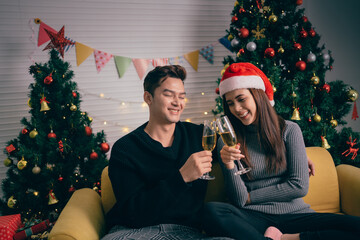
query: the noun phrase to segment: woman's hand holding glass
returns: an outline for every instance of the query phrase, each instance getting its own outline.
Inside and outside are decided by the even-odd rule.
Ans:
[[[235,132],[227,116],[224,116],[216,120],[217,127],[223,141],[227,147],[222,148],[224,156],[222,159],[227,168],[231,169],[235,167],[235,165],[230,164],[230,161],[237,161],[239,169],[235,174],[236,175],[241,175],[246,173],[250,171],[252,169],[248,168],[244,168],[241,162],[240,163],[240,159],[244,157],[239,151],[239,147],[241,147],[237,144],[237,140]],[[225,161],[227,162],[224,162],[224,157],[226,159]],[[229,148],[233,148],[232,150]],[[239,154],[241,155],[236,155]]]

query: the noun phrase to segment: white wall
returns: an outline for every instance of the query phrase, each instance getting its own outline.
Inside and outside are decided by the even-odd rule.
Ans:
[[[217,43],[218,39],[225,35],[230,22],[230,14],[233,8],[233,0],[218,1],[214,0],[184,0],[180,1],[154,0],[64,0],[60,1],[38,0],[0,0],[0,149],[0,179],[4,179],[7,168],[2,163],[6,156],[3,152],[7,141],[17,137],[22,128],[20,121],[22,117],[29,116],[27,103],[29,90],[27,86],[35,80],[28,73],[28,67],[32,64],[31,57],[37,62],[47,62],[48,53],[42,51],[46,44],[38,48],[36,44],[39,26],[33,23],[33,18],[40,18],[48,25],[58,30],[65,24],[65,35],[76,41],[97,49],[119,56],[134,58],[155,58],[180,56],[212,43]],[[143,87],[133,65],[129,67],[123,78],[119,79],[113,59],[97,74],[93,54],[78,67],[76,67],[75,47],[65,54],[65,60],[70,62],[75,74],[73,81],[77,82],[82,97],[81,110],[88,112],[94,120],[92,125],[94,133],[104,129],[110,146],[120,137],[126,133],[124,129],[133,130],[148,119],[148,108],[142,106]],[[184,65],[189,73],[185,85],[188,101],[182,120],[190,118],[192,122],[200,123],[207,118],[213,118],[211,111],[215,104],[217,80],[223,67],[222,58],[231,53],[219,43],[215,47],[214,65],[210,64],[200,55],[198,73],[184,60]],[[100,93],[104,94],[105,98],[99,98]],[[207,111],[208,115],[203,114]]]
[[[32,63],[30,56],[37,62],[44,62],[48,60],[47,53],[36,47],[38,26],[31,21],[35,18],[40,18],[47,24],[58,30],[65,24],[65,35],[88,46],[117,55],[138,58],[175,57],[199,49],[208,44],[213,43],[223,36],[230,23],[230,14],[233,8],[234,0],[111,0],[64,0],[60,1],[40,0],[0,0],[0,172],[0,179],[4,179],[7,168],[1,162],[7,157],[2,153],[7,141],[17,137],[22,127],[20,123],[21,118],[28,115],[28,85],[34,81],[28,73],[28,68]],[[95,132],[104,129],[110,146],[117,139],[126,133],[122,130],[127,127],[131,130],[145,121],[148,116],[147,109],[141,107],[142,97],[142,85],[132,65],[123,78],[119,79],[112,59],[98,75],[96,71],[93,56],[89,57],[81,66],[77,67],[74,49],[65,54],[65,60],[70,62],[75,73],[75,79],[83,98],[81,110],[86,111],[94,118],[93,127]],[[360,69],[357,65],[360,53],[357,39],[359,39],[359,16],[357,12],[360,6],[360,2],[352,1],[346,5],[334,0],[327,1],[323,0],[312,1],[304,0],[306,14],[328,49],[332,51],[335,62],[333,71],[327,74],[328,81],[340,79],[360,91]],[[205,110],[210,112],[214,105],[216,81],[222,68],[221,60],[230,53],[218,43],[215,47],[215,62],[213,66],[200,56],[199,71],[195,72],[186,61],[184,65],[188,71],[188,78],[185,84],[189,100],[187,108],[182,119],[191,118],[193,122],[199,123],[206,118],[212,118],[212,114],[204,115]],[[348,117],[349,125],[356,131],[360,131],[360,120],[354,121]],[[104,94],[106,99],[99,98],[100,93]],[[127,106],[121,106],[121,102],[125,102]],[[108,124],[104,125],[105,120]]]

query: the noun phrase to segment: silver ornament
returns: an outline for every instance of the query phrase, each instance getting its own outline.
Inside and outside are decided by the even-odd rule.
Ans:
[[[310,52],[307,57],[307,61],[310,62],[315,62],[316,60],[316,55],[311,52]]]
[[[233,47],[237,47],[239,44],[240,43],[239,40],[238,41],[235,37],[231,42],[231,46]]]
[[[328,53],[324,53],[326,54],[323,54],[323,58],[325,62],[326,61],[330,59],[330,55]]]
[[[251,52],[256,50],[256,46],[257,47],[255,42],[250,42],[248,43],[247,43],[246,48],[248,51],[252,51]]]

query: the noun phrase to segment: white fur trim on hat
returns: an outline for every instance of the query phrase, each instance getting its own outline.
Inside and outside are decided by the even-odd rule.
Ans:
[[[219,85],[219,91],[221,96],[222,96],[228,92],[229,92],[236,89],[247,88],[251,88],[260,89],[264,91],[265,91],[265,85],[263,79],[259,76],[253,75],[255,76],[236,76],[230,77],[221,81]]]

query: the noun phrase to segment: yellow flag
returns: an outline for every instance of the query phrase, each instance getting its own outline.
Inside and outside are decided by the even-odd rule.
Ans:
[[[197,51],[190,52],[184,55],[184,57],[194,69],[196,72],[198,68],[199,54],[200,50],[195,50]]]
[[[93,53],[93,49],[92,48],[85,45],[81,43],[77,42],[75,44],[76,48],[76,52],[77,64],[78,67],[84,61]]]

